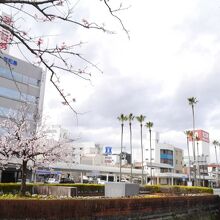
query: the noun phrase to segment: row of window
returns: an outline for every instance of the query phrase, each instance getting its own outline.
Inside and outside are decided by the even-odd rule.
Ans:
[[[173,159],[173,155],[165,154],[160,154],[160,157],[164,159]]]
[[[0,105],[0,116],[5,117],[12,116],[14,115],[18,117],[19,115],[19,111],[14,109],[10,109],[5,107],[1,107]],[[26,119],[33,121],[34,120],[34,116],[33,113],[26,113],[28,114],[24,114],[26,115]]]
[[[161,149],[160,152],[160,162],[166,164],[173,165],[173,151],[171,150]]]
[[[161,154],[173,155],[173,151],[171,150],[162,149],[160,150]]]
[[[173,172],[172,171],[172,170],[168,168],[160,168],[160,172],[163,173]]]
[[[19,101],[25,101],[29,102],[36,103],[36,102],[38,99],[38,97],[37,97],[23,93],[20,92],[12,89],[1,87],[0,88],[0,96],[6,97],[9,98],[15,99]]]
[[[160,158],[160,163],[169,164],[169,165],[173,165],[173,159],[166,159]]]
[[[10,70],[11,69],[7,69],[0,67],[0,76],[13,80],[15,80],[15,81],[27,84],[32,84],[30,85],[38,86],[39,88],[40,84],[40,80],[35,79],[24,75]]]

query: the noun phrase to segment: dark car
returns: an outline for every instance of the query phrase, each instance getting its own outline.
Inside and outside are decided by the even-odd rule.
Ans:
[[[74,180],[67,178],[61,178],[60,183],[75,183]]]

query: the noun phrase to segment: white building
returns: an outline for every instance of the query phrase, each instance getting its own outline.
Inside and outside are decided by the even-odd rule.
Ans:
[[[207,164],[208,163],[210,162],[210,146],[209,133],[200,129],[197,130],[195,130],[195,154],[196,158],[195,159],[200,163],[198,164],[204,163],[203,158],[205,158]],[[189,139],[189,146],[190,158],[194,159],[193,158],[193,142],[191,136]]]
[[[44,97],[45,79],[45,75],[41,68],[35,66],[29,63],[14,57],[1,53],[0,56],[0,117],[6,117],[9,112],[15,112],[20,109],[23,104],[27,105],[30,117],[33,120],[35,120],[36,116],[42,114],[43,101]]]
[[[69,140],[70,139],[70,135],[67,129],[62,128],[61,125],[52,125],[46,130],[47,136],[48,138],[53,139],[57,141]]]
[[[44,95],[45,81],[45,74],[42,69],[22,60],[1,52],[0,55],[0,120],[5,118],[12,114],[16,116],[17,112],[19,116],[19,111],[24,111],[28,121],[30,124],[32,129],[35,130],[37,125],[38,120],[42,113]],[[0,170],[0,181],[5,182],[13,182],[17,181],[19,171],[15,169],[16,164],[12,164],[5,170]],[[24,112],[21,113],[24,114]]]

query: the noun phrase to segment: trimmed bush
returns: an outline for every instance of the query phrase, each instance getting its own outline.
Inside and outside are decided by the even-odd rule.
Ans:
[[[140,192],[143,193],[153,194],[156,193],[162,193],[174,195],[186,195],[199,194],[204,193],[213,194],[213,189],[207,187],[185,186],[179,186],[159,185],[146,185],[142,187],[140,187]],[[27,193],[32,194],[34,185],[43,185],[56,186],[77,187],[77,195],[80,196],[94,196],[92,195],[104,196],[104,185],[94,184],[38,184],[28,183],[27,186]],[[18,194],[20,189],[21,184],[19,183],[0,183],[0,195],[5,194]]]
[[[144,188],[145,190],[150,192],[151,193],[164,193],[177,195],[181,194],[185,195],[194,194],[199,194],[204,193],[213,194],[213,189],[208,187],[204,187],[190,186],[185,186],[173,185],[175,186],[167,185],[145,185]]]
[[[141,193],[142,192],[153,193],[161,193],[161,186],[159,185],[145,185],[141,187],[140,188]]]
[[[20,190],[21,184],[19,183],[0,183],[0,194],[18,194]],[[32,188],[33,184],[27,184],[27,190],[30,194],[32,192]]]
[[[104,195],[104,185],[94,184],[38,184],[28,183],[27,185],[27,189],[26,191],[31,194],[32,194],[33,190],[33,186],[38,185],[43,185],[56,186],[77,187],[77,193],[79,196],[90,195]],[[21,184],[19,183],[0,183],[0,195],[3,194],[18,194],[20,189]]]

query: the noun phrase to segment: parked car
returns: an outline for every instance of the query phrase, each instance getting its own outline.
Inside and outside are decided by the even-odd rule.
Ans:
[[[54,178],[48,178],[46,181],[46,183],[55,184],[60,182]]]
[[[75,183],[74,180],[67,178],[61,178],[60,183]]]

